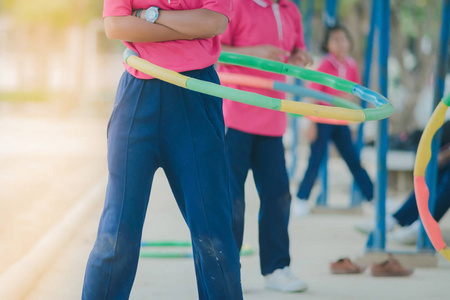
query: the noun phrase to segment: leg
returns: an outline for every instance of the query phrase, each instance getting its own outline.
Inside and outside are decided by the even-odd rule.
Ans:
[[[399,225],[403,227],[404,226],[408,226],[418,219],[419,216],[418,211],[416,200],[415,193],[413,190],[412,192],[407,199],[400,209],[397,210],[393,215],[393,217],[397,220]]]
[[[332,135],[333,142],[334,142],[339,152],[346,163],[365,198],[369,201],[373,198],[373,184],[369,176],[364,168],[362,168],[360,161],[353,146],[350,130],[348,126],[338,126],[336,125]]]
[[[436,192],[436,203],[433,216],[439,222],[448,210],[450,206],[450,167],[448,166],[444,169],[440,170],[438,177],[438,186]]]
[[[252,157],[252,168],[261,203],[259,215],[259,234],[261,271],[263,275],[271,274],[274,270],[283,268],[290,265],[288,226],[290,209],[290,199],[289,184],[284,155],[284,149],[281,137],[274,137],[256,136],[256,141]]]
[[[253,135],[237,130],[229,128],[226,134],[226,142],[228,158],[231,173],[230,180],[233,199],[233,206],[234,210],[233,217],[233,231],[238,249],[241,249],[243,241],[244,227],[245,203],[245,194],[244,196],[245,183],[250,165],[250,158],[252,150],[253,139]]]
[[[328,145],[328,141],[331,134],[332,125],[321,124],[317,123],[317,137],[315,141],[311,143],[311,151],[308,166],[303,179],[300,185],[297,195],[298,199],[308,199],[311,191],[315,182],[317,177],[320,164],[324,156],[325,150]]]
[[[110,120],[108,136],[108,156],[109,178],[105,204],[99,226],[97,239],[88,260],[83,289],[83,299],[128,299],[136,272],[140,248],[142,229],[148,202],[153,175],[158,165],[158,152],[157,127],[159,108],[159,102],[149,81],[139,80],[126,73],[121,80],[114,110]]]
[[[232,230],[232,201],[229,180],[229,168],[225,150],[224,129],[221,101],[217,98],[205,95],[180,88],[175,88],[176,94],[167,94],[161,112],[161,140],[162,164],[179,206],[190,230],[192,239],[199,296],[200,299],[242,299],[240,276],[239,256]],[[215,70],[211,67],[204,70],[185,72],[190,76],[210,81],[219,82]]]
[[[433,216],[438,221],[442,218],[450,206],[450,197],[447,195],[450,195],[450,168],[446,168],[448,169],[439,170],[438,177],[437,176],[438,184],[436,194],[436,204]],[[418,211],[417,204],[414,191],[412,192],[406,201],[402,206],[393,216],[398,222],[402,226],[408,226],[415,222],[419,217]]]

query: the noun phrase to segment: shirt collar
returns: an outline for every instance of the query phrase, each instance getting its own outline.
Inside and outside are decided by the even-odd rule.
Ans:
[[[252,0],[259,5],[264,8],[271,7],[273,3],[271,0]],[[287,2],[290,0],[279,0],[279,5],[282,6],[287,6]]]
[[[330,53],[328,53],[327,56],[328,61],[337,68],[340,66],[347,66],[349,63],[349,57],[346,57],[345,61],[341,61],[334,55]]]

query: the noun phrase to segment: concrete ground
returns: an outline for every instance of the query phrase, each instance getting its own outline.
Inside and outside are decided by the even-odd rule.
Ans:
[[[63,221],[65,216],[93,186],[97,185],[97,192],[91,195],[90,209],[80,216],[73,232],[67,241],[60,245],[43,272],[27,287],[20,283],[10,288],[28,290],[20,299],[33,300],[80,299],[85,265],[94,241],[102,207],[105,187],[101,180],[106,172],[105,146],[106,140],[105,131],[107,119],[44,119],[11,117],[0,119],[0,246],[0,289],[4,283],[1,276],[6,274],[33,250],[33,246],[46,237],[46,233]],[[295,273],[309,284],[309,290],[300,294],[282,294],[265,290],[259,268],[257,226],[258,199],[250,173],[247,183],[247,201],[245,242],[255,250],[255,255],[242,257],[242,281],[247,299],[449,299],[450,293],[447,285],[450,277],[450,263],[439,257],[439,267],[431,269],[417,269],[411,278],[372,278],[368,271],[359,275],[330,275],[328,267],[330,262],[344,256],[355,258],[363,253],[366,237],[352,229],[355,222],[369,219],[373,210],[370,205],[364,205],[364,215],[312,215],[305,218],[292,217],[290,223],[292,266]],[[141,258],[138,270],[130,299],[197,299],[193,262],[191,258],[168,259]],[[188,230],[178,210],[163,172],[159,169],[155,176],[143,237],[146,241],[167,240],[189,240]],[[330,199],[333,205],[345,205],[348,200],[347,186],[351,178],[340,159],[332,159],[330,165]],[[441,224],[447,237],[450,227],[448,215]],[[415,250],[410,248],[388,243],[388,249]],[[300,169],[304,168],[306,154],[301,156]],[[31,274],[33,270],[31,266],[21,271]],[[373,166],[368,166],[373,177]]]

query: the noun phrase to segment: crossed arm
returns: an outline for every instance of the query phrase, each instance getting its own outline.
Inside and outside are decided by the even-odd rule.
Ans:
[[[223,14],[206,9],[196,9],[192,10],[180,10],[176,11],[160,10],[160,15],[155,23],[148,23],[145,19],[132,16],[105,17],[104,24],[107,37],[111,39],[116,39],[131,42],[137,42],[141,43],[152,42],[160,42],[184,39],[185,40],[211,38],[224,32],[228,24],[228,18]]]

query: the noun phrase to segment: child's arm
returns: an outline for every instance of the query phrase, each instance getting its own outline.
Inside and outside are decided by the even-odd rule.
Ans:
[[[198,38],[211,38],[222,33],[226,30],[229,20],[224,14],[207,9],[196,9],[192,10],[172,10],[174,11],[162,10],[159,11],[159,16],[155,23],[163,25],[181,33]]]
[[[288,63],[289,63],[296,66],[303,67],[307,66],[312,65],[313,61],[313,60],[310,55],[306,51],[299,48],[295,48],[292,53],[289,59]]]
[[[253,56],[277,61],[284,62],[286,56],[289,56],[289,52],[285,51],[284,50],[272,45],[262,45],[243,47],[236,47],[227,45],[222,43],[222,51],[231,52],[240,54]]]
[[[133,16],[116,16],[114,17],[106,17],[104,20],[105,31],[108,38],[121,40],[131,42],[145,43],[148,42],[159,42],[186,39],[193,39],[197,37],[191,36],[181,33],[162,25],[158,24],[150,23],[142,19],[137,18]]]
[[[228,18],[223,14],[206,9],[196,9],[194,10],[170,11],[160,10],[158,20],[154,23],[150,23],[143,19],[132,16],[106,17],[104,21],[105,29],[108,38],[122,40],[130,42],[159,42],[184,39],[210,38],[222,33],[226,29],[228,22]]]

